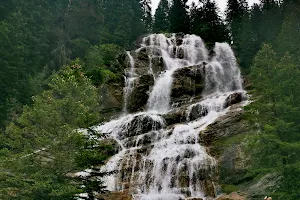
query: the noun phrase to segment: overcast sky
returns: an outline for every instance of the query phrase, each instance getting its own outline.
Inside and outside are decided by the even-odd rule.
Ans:
[[[221,11],[223,12],[225,10],[227,2],[227,0],[216,0],[217,3],[220,8]],[[156,7],[157,9],[158,4],[160,0],[152,0],[152,9],[153,7],[152,11],[154,14]],[[248,0],[250,7],[253,3],[257,3],[260,1],[258,0]],[[196,0],[189,0],[188,3],[190,3],[194,1],[198,1]]]

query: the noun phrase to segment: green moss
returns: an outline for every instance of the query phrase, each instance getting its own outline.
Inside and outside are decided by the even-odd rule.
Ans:
[[[222,190],[223,192],[228,194],[238,190],[238,187],[234,185],[222,185]]]

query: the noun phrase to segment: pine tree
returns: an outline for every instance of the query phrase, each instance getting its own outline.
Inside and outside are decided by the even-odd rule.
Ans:
[[[242,23],[243,18],[247,16],[248,13],[247,12],[248,6],[246,1],[244,0],[228,0],[227,4],[227,8],[225,12],[226,14],[226,21],[230,29],[231,34],[231,38],[234,42],[238,35],[242,29],[243,24]]]
[[[141,1],[141,5],[143,12],[143,16],[142,20],[147,31],[150,32],[152,28],[152,15],[151,0],[143,0]]]
[[[295,38],[300,38],[300,29],[299,31],[300,24],[299,20],[300,16],[300,8],[296,6],[290,9],[289,10],[289,14],[285,19],[283,24],[279,35],[276,41],[276,46],[278,49],[279,54],[282,56],[283,55],[287,52],[292,55],[292,59],[296,62],[294,63],[299,63],[300,59],[299,55],[300,51],[300,41]]]
[[[169,13],[170,8],[169,7],[168,0],[161,0],[159,3],[158,7],[155,13],[154,17],[153,32],[157,33],[162,32],[167,32],[169,31],[169,27],[170,23],[168,15]]]
[[[208,46],[213,46],[215,42],[221,42],[228,41],[228,33],[225,24],[221,18],[219,14],[218,8],[215,2],[210,0],[206,0],[208,1],[203,2],[203,6],[201,7],[192,6],[191,15],[192,23],[191,28],[192,26],[192,33],[196,34],[202,37]]]
[[[185,33],[189,33],[190,31],[190,21],[189,16],[187,10],[187,5],[186,7],[187,0],[173,0],[173,3],[170,9],[169,19],[170,23],[170,32],[177,33],[181,32]]]
[[[261,0],[262,8],[262,18],[263,18],[260,23],[260,29],[257,30],[260,32],[260,38],[261,42],[264,42],[273,43],[278,35],[280,31],[283,21],[284,18],[282,14],[282,11],[278,2],[274,0]]]

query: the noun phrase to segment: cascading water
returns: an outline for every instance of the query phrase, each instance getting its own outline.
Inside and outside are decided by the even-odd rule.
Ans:
[[[128,100],[132,92],[132,91],[136,77],[134,77],[134,64],[135,66],[134,60],[129,51],[127,51],[127,55],[129,59],[130,69],[128,75],[129,76],[125,76],[125,80],[124,95],[124,103],[123,112],[126,113],[127,113],[127,108]]]
[[[167,38],[162,33],[157,35],[151,35],[143,41],[150,41],[149,48],[158,47],[161,51],[162,56],[164,61],[166,71],[162,74],[156,82],[148,100],[148,111],[154,111],[158,113],[166,113],[169,109],[171,88],[173,79],[172,76],[175,70],[187,66],[195,65],[202,61],[207,61],[208,53],[202,40],[200,37],[193,35],[187,35],[183,38],[177,41],[174,33],[171,38]],[[142,46],[146,46],[145,42]]]
[[[142,48],[146,50],[150,59],[148,73],[156,75],[152,67],[152,59],[159,56],[163,59],[164,69],[155,80],[153,88],[149,92],[149,98],[144,112],[128,114],[99,126],[93,127],[94,130],[108,135],[119,143],[120,151],[114,156],[102,167],[102,171],[119,171],[116,174],[106,177],[104,181],[110,191],[121,190],[129,185],[134,199],[139,200],[177,200],[189,197],[198,197],[215,196],[214,192],[207,192],[214,189],[212,178],[216,165],[215,159],[209,155],[201,144],[199,133],[221,116],[225,115],[228,110],[225,105],[226,100],[234,93],[243,92],[241,76],[233,53],[229,45],[224,43],[215,43],[215,55],[209,60],[208,52],[200,37],[193,35],[178,36],[174,34],[169,38],[162,34],[155,34],[144,38],[141,48],[135,52],[139,52]],[[205,87],[197,102],[189,101],[188,106],[184,105],[179,108],[184,110],[186,115],[183,123],[167,123],[165,116],[172,112],[174,108],[170,105],[174,73],[189,66],[193,66],[202,73],[205,83]],[[125,103],[124,108],[126,109],[133,85],[133,78],[137,78],[134,74],[134,63],[137,58],[128,53],[130,61],[129,77],[126,81],[125,88]]]

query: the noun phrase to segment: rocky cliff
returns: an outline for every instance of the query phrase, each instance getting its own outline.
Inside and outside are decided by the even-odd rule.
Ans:
[[[242,87],[242,81],[233,52],[228,44],[222,43],[216,43],[213,56],[209,56],[206,47],[200,37],[193,35],[178,35],[174,34],[169,37],[160,34],[148,36],[144,38],[139,49],[128,53],[127,61],[128,65],[125,71],[125,85],[121,93],[119,89],[109,94],[108,104],[120,98],[123,93],[123,104],[111,103],[123,111],[123,115],[101,125],[93,127],[94,131],[104,133],[117,142],[119,146],[117,154],[110,159],[101,170],[108,171],[115,170],[119,172],[104,179],[110,190],[116,192],[124,189],[136,199],[144,200],[191,199],[208,199],[215,198],[222,193],[222,184],[238,180],[234,180],[237,174],[243,173],[247,159],[244,155],[240,143],[223,144],[230,139],[242,137],[248,125],[242,118],[242,108],[247,102],[247,96]]]

